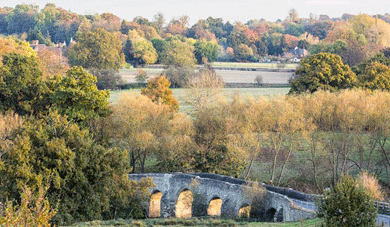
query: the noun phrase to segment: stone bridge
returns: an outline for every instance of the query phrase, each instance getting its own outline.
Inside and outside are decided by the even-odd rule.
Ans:
[[[303,201],[313,198],[307,198],[308,195],[287,189],[279,188],[263,185],[266,189],[261,190],[252,183],[245,181],[221,175],[210,174],[158,173],[151,173],[149,174],[130,174],[129,178],[135,180],[139,180],[146,177],[152,178],[155,185],[156,186],[150,189],[151,197],[150,201],[144,204],[145,210],[149,217],[184,217],[219,216],[227,218],[235,218],[244,217],[257,218],[261,220],[278,222],[289,221],[294,221],[311,218],[315,218],[315,212],[311,210],[303,208],[295,203],[294,198]]]

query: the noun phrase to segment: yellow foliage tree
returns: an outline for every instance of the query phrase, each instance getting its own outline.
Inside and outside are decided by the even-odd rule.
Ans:
[[[0,67],[2,64],[1,60],[3,56],[8,53],[14,52],[22,54],[27,56],[30,57],[32,56],[37,57],[37,52],[34,51],[27,42],[21,41],[11,37],[3,38],[0,37]]]
[[[162,103],[168,105],[173,111],[177,111],[179,110],[179,106],[178,101],[174,98],[172,94],[172,90],[170,89],[169,88],[171,84],[167,78],[163,75],[162,76],[156,77],[148,81],[146,88],[142,88],[141,90],[141,94],[146,96],[150,98],[153,102]]]

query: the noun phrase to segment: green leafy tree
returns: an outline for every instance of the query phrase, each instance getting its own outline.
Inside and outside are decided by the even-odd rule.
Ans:
[[[151,40],[152,43],[158,55],[158,61],[161,62],[162,57],[166,47],[167,41],[163,40],[165,39],[157,38],[155,38]]]
[[[372,90],[378,89],[383,90],[390,90],[390,67],[387,66],[377,62],[372,62],[371,64],[366,67],[364,75],[360,75],[358,78],[360,83],[362,87]]]
[[[379,63],[383,65],[390,66],[390,59],[387,57],[386,57],[384,53],[377,53],[372,57],[358,65],[354,66],[352,69],[356,74],[357,75],[361,75],[366,73],[366,70],[367,66],[372,65],[372,63],[376,62]]]
[[[350,176],[346,175],[341,178],[334,189],[328,192],[325,192],[324,199],[319,204],[319,216],[324,218],[326,226],[338,226],[342,227],[357,226],[375,226],[377,213],[377,209],[375,208],[374,203],[367,191],[355,180]]]
[[[132,42],[132,51],[135,59],[138,60],[141,65],[148,64],[154,64],[158,59],[158,55],[156,51],[151,42],[144,38],[139,38]]]
[[[298,48],[305,49],[307,50],[308,48],[309,50],[310,44],[307,40],[303,40],[303,39],[299,41],[298,44]]]
[[[181,39],[176,38],[172,38],[171,40],[167,42],[165,49],[162,56],[161,57],[161,63],[162,63],[167,66],[188,67],[189,67],[193,68],[195,65],[194,46],[188,42],[180,40]]]
[[[284,32],[286,34],[288,34],[299,37],[299,36],[303,34],[305,30],[304,31],[304,26],[302,24],[290,23],[287,27]]]
[[[34,18],[38,11],[38,5],[37,5],[18,4],[20,5],[16,5],[15,9],[8,15],[6,19],[8,23],[8,25],[7,29],[9,34],[13,34],[15,33],[20,34],[24,32],[26,32],[26,33],[31,29],[33,29],[36,23]]]
[[[38,119],[32,118],[25,122],[21,128],[15,131],[12,135],[13,145],[1,156],[0,182],[6,186],[1,188],[1,198],[19,199],[25,185],[36,191],[42,183],[51,179],[47,195],[50,204],[56,204],[59,200],[58,212],[52,221],[58,225],[70,224],[76,221],[81,221],[101,219],[106,215],[110,216],[110,211],[116,211],[115,207],[124,210],[136,207],[134,203],[137,189],[142,189],[141,185],[152,185],[144,183],[129,182],[127,174],[129,170],[126,150],[107,148],[95,143],[88,131],[80,128],[77,124],[70,122],[56,112],[50,112],[48,116]],[[122,199],[128,198],[121,206],[117,203],[121,196]],[[119,190],[123,193],[118,194]],[[144,188],[141,194],[145,192]]]
[[[218,55],[218,51],[219,47],[218,45],[214,43],[209,41],[210,42],[197,41],[194,46],[195,48],[195,56],[199,64],[210,62],[214,62],[217,59]]]
[[[153,102],[162,103],[167,105],[171,107],[172,110],[177,111],[179,110],[179,106],[177,100],[173,97],[172,92],[173,91],[169,88],[171,84],[167,78],[163,75],[163,76],[156,77],[148,81],[146,87],[141,89],[141,94],[142,94],[150,98]]]
[[[326,53],[320,53],[308,57],[304,59],[300,62],[300,65],[295,72],[296,76],[291,82],[291,88],[289,92],[290,94],[295,93],[314,92],[318,90],[324,90],[335,91],[340,89],[344,89],[353,87],[357,85],[357,81],[356,76],[349,67],[348,65],[344,65],[342,61],[340,56],[334,54]]]
[[[268,53],[268,49],[267,44],[266,44],[264,39],[259,39],[261,40],[258,40],[255,44],[257,48],[257,51],[258,55],[263,56],[264,56]]]
[[[71,47],[68,54],[69,62],[72,66],[81,66],[85,68],[110,69],[118,70],[123,65],[124,61],[124,56],[122,52],[122,43],[115,35],[108,32],[100,28],[96,30],[80,33],[77,38],[77,41],[75,45]]]
[[[83,124],[91,120],[107,116],[110,112],[108,108],[108,104],[109,91],[98,90],[96,85],[97,81],[96,77],[89,73],[81,67],[77,66],[68,70],[66,76],[64,77],[57,76],[48,82],[51,93],[47,94],[48,101],[51,106],[50,106],[53,110],[57,110],[60,114],[68,116],[68,119],[74,120],[75,122]]]
[[[20,115],[35,114],[41,110],[42,106],[40,105],[42,97],[46,90],[45,86],[41,79],[42,73],[39,68],[38,62],[34,56],[29,57],[18,53],[10,53],[3,56],[2,65],[0,68],[0,111],[12,110]]]
[[[247,28],[247,26],[242,24],[243,23],[239,22],[235,24],[235,25],[227,39],[227,42],[230,47],[235,48],[242,44],[248,45],[249,44],[249,40],[247,36],[246,36],[244,32]]]
[[[27,41],[38,40],[40,44],[50,45],[54,45],[53,44],[51,41],[50,34],[47,33],[45,37],[44,36],[40,30],[37,28],[33,28],[35,29],[30,29],[28,33],[27,32],[27,37],[26,39]]]

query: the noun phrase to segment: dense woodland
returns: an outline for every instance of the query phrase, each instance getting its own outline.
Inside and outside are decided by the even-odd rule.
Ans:
[[[0,8],[0,55],[0,224],[20,225],[18,214],[36,215],[34,225],[41,225],[47,221],[61,225],[88,220],[144,217],[141,201],[147,198],[147,188],[153,186],[150,181],[135,182],[128,180],[127,173],[150,172],[202,172],[215,173],[282,186],[287,186],[313,193],[321,193],[323,189],[334,186],[343,174],[356,175],[365,172],[375,175],[386,190],[390,184],[390,92],[390,61],[389,57],[390,35],[390,15],[347,15],[332,19],[326,16],[299,18],[296,10],[291,10],[284,21],[252,20],[244,24],[240,22],[232,24],[219,18],[207,18],[190,27],[186,16],[166,22],[163,15],[158,13],[152,21],[138,16],[132,21],[125,21],[109,13],[98,15],[77,15],[48,3],[44,9],[29,5],[18,5],[14,8]],[[245,99],[237,95],[225,98],[219,93],[225,84],[209,63],[215,61],[258,61],[264,58],[287,59],[285,52],[296,47],[308,49],[311,55],[301,60],[291,84],[290,94],[284,97],[266,97],[258,99]],[[123,94],[116,105],[108,104],[109,88],[114,87],[119,79],[116,73],[126,63],[137,65],[160,63],[164,65],[164,75],[151,79],[138,95]],[[67,46],[64,56],[48,51],[33,51],[28,41],[37,40],[49,46],[65,42]],[[186,88],[188,109],[180,112],[180,105],[172,94],[171,86]],[[37,212],[27,213],[27,206],[16,209],[15,204],[25,203],[37,204]],[[197,63],[202,65],[198,71],[194,69]]]
[[[111,33],[120,41],[123,53],[126,57],[126,61],[135,64],[152,64],[158,62],[164,62],[164,50],[178,44],[171,43],[174,38],[179,36],[179,40],[194,49],[195,56],[198,63],[218,61],[260,61],[266,56],[282,56],[291,49],[297,47],[310,50],[311,53],[326,52],[336,53],[342,56],[344,63],[353,66],[370,57],[380,50],[389,46],[390,42],[388,35],[390,15],[353,15],[345,14],[338,18],[330,18],[326,15],[312,16],[308,18],[300,18],[295,8],[286,13],[286,19],[270,22],[263,19],[254,19],[247,22],[226,22],[221,18],[210,18],[200,20],[195,24],[189,27],[188,16],[182,16],[178,19],[169,20],[160,13],[154,16],[152,20],[138,16],[131,21],[124,20],[110,13],[91,15],[79,15],[55,6],[54,4],[47,4],[42,10],[34,5],[19,4],[14,8],[8,7],[0,8],[0,34],[7,35],[13,35],[26,41],[37,40],[48,45],[63,43],[70,44],[71,40],[77,41],[84,33],[101,28]],[[292,57],[287,54],[286,58]]]

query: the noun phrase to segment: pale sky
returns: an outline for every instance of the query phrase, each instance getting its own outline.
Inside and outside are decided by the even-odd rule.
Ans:
[[[14,0],[0,0],[0,7],[8,6],[13,7],[22,3],[39,5],[41,10],[48,2],[54,3],[59,7],[81,14],[91,14],[109,12],[118,16],[122,19],[131,20],[137,16],[142,16],[152,21],[154,15],[160,12],[164,14],[167,23],[173,18],[177,18],[183,15],[189,16],[190,20],[190,24],[194,24],[200,19],[205,19],[210,16],[217,18],[221,17],[226,21],[233,23],[236,21],[240,21],[244,23],[251,19],[259,19],[263,18],[269,21],[275,21],[278,19],[285,19],[290,9],[295,7],[299,16],[308,18],[311,12],[316,15],[325,14],[331,17],[341,17],[343,13],[355,14],[364,13],[372,15],[390,13],[390,0],[284,0],[268,0],[264,1],[258,0],[65,0],[22,0],[18,1]]]

